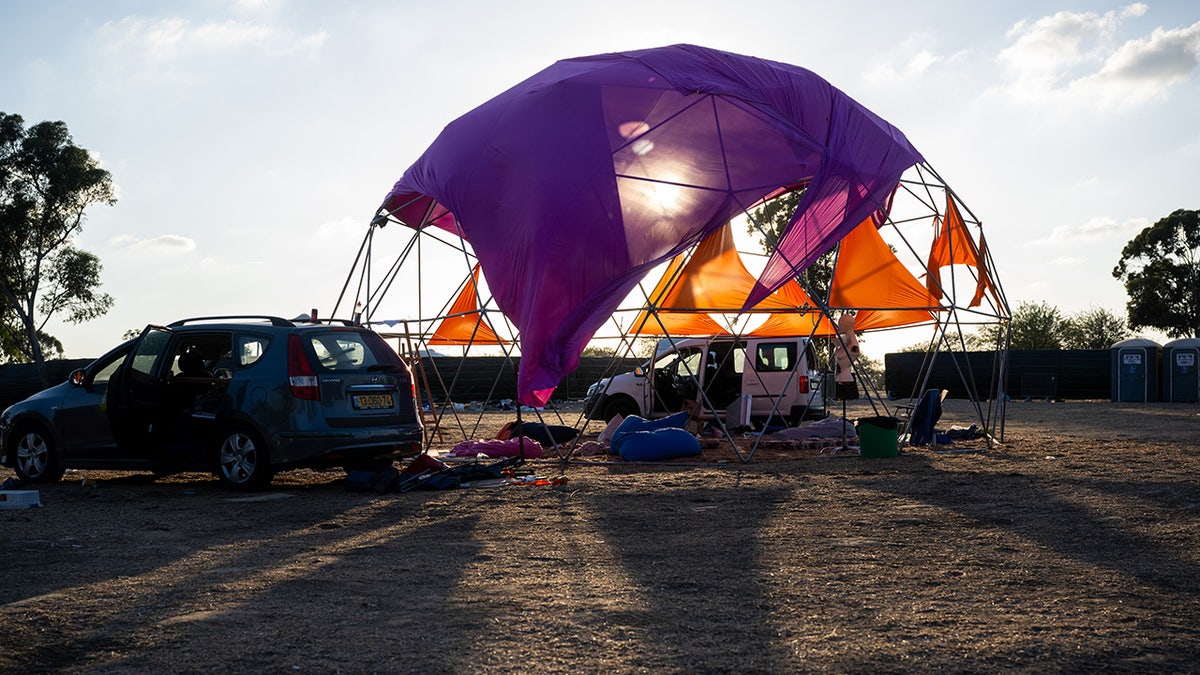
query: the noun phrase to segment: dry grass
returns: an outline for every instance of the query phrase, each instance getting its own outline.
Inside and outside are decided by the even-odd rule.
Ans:
[[[99,487],[83,487],[80,478],[41,488],[42,509],[0,512],[0,672],[732,672],[863,671],[1193,672],[1200,649],[1200,418],[1195,404],[1012,403],[1003,446],[973,453],[910,452],[894,460],[757,454],[754,462],[702,465],[534,464],[539,472],[569,477],[564,487],[472,489],[380,495],[346,492],[340,473],[303,471],[282,475],[260,501],[239,501],[204,474],[184,474],[155,482],[138,475],[86,471]],[[958,402],[949,402],[944,424],[966,417]]]

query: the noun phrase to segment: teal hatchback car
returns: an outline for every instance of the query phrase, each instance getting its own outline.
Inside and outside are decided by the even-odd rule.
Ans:
[[[153,325],[85,367],[72,372],[67,381],[13,405],[0,413],[0,462],[28,482],[57,481],[68,468],[114,469],[168,473],[187,470],[213,471],[227,487],[244,490],[265,487],[277,471],[302,467],[378,468],[421,451],[424,438],[412,376],[406,364],[381,336],[366,328],[348,323],[289,320],[276,317],[237,316],[189,318],[164,326]]]

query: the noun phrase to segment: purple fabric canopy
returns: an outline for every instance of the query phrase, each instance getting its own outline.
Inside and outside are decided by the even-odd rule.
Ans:
[[[450,123],[386,196],[383,208],[411,227],[435,226],[461,233],[475,250],[499,308],[519,328],[522,354],[518,382],[519,400],[530,405],[543,405],[563,376],[576,369],[583,347],[643,275],[656,264],[680,252],[781,186],[812,181],[747,305],[753,305],[807,265],[883,204],[905,169],[923,160],[903,134],[807,69],[691,45],[678,46],[570,59],[558,62]]]

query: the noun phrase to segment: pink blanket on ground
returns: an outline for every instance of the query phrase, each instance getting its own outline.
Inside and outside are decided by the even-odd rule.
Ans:
[[[526,458],[543,458],[543,448],[541,444],[534,440],[527,438],[512,438],[504,440],[472,440],[464,441],[456,445],[449,454],[453,456],[464,457],[472,457],[482,454],[489,457],[507,457],[522,456]]]

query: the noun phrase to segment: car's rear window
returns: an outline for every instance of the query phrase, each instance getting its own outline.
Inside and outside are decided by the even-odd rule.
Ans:
[[[330,372],[351,372],[364,371],[376,366],[401,366],[399,358],[383,340],[373,333],[352,331],[329,331],[331,332],[311,333],[305,336],[309,342],[320,366]]]

